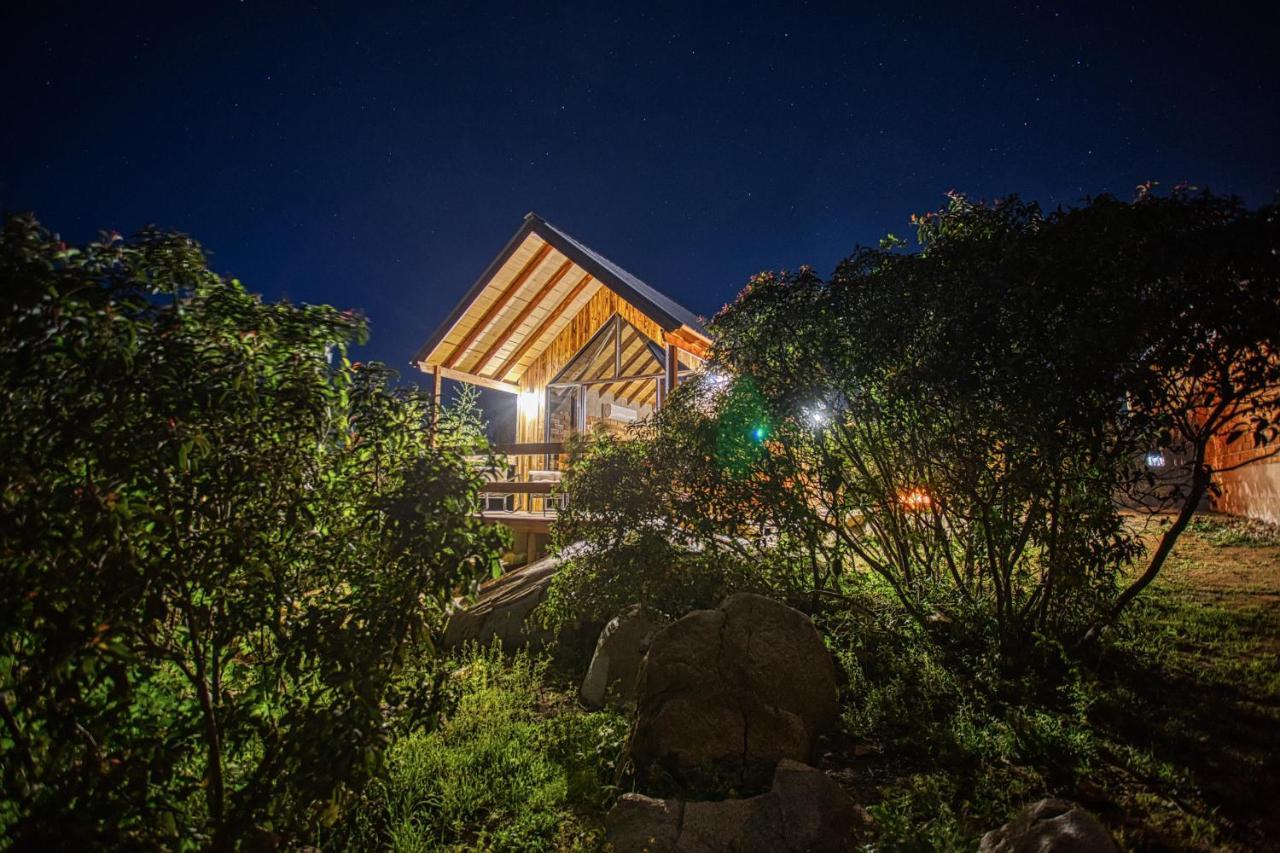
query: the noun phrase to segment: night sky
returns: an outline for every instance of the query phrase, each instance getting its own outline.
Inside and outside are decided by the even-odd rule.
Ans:
[[[968,5],[850,4],[842,11],[795,2],[770,10],[747,6],[568,4],[390,5],[371,2],[326,8],[250,1],[237,3],[7,4],[0,16],[3,133],[0,137],[0,207],[32,211],[69,241],[153,223],[193,233],[212,253],[214,266],[269,296],[358,308],[371,317],[373,341],[356,355],[405,369],[414,351],[533,209],[696,312],[713,314],[755,271],[809,264],[826,273],[858,244],[874,242],[888,230],[909,235],[908,214],[938,207],[952,187],[985,198],[1017,192],[1052,207],[1106,191],[1128,198],[1140,181],[1189,182],[1262,203],[1280,190],[1280,77],[1276,71],[1279,4],[1026,5],[975,11]]]

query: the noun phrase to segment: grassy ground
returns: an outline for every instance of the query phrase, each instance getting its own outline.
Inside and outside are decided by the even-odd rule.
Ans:
[[[1280,848],[1280,533],[1260,526],[1206,516],[1197,519],[1178,545],[1162,576],[1136,604],[1096,659],[1043,672],[1002,671],[988,659],[944,660],[935,646],[912,637],[909,626],[881,627],[880,633],[830,638],[845,673],[843,732],[825,743],[820,763],[868,809],[875,822],[869,850],[973,850],[982,833],[1006,821],[1020,806],[1050,794],[1075,799],[1100,816],[1124,849],[1257,850]],[[393,745],[383,777],[367,790],[354,816],[327,848],[589,850],[603,847],[603,817],[617,792],[610,785],[630,720],[621,713],[588,713],[577,706],[574,679],[552,673],[544,662],[473,651],[454,663],[454,708],[442,726],[402,737]],[[1154,541],[1163,530],[1157,519],[1144,532]]]
[[[1280,674],[1280,534],[1257,525],[1204,515],[1180,541],[1153,594],[1141,603],[1102,671],[1115,686],[1095,716],[1100,732],[1174,770],[1179,784],[1162,784],[1131,770],[1122,759],[1102,780],[1123,816],[1134,812],[1147,819],[1137,826],[1131,817],[1121,817],[1121,825],[1136,844],[1155,846],[1194,844],[1242,849],[1280,849]]]
[[[430,731],[410,731],[392,744],[382,776],[369,786],[342,826],[323,846],[328,849],[419,851],[596,850],[603,848],[603,817],[614,795],[610,783],[629,723],[620,713],[583,711],[572,693],[552,686],[547,660],[520,655],[507,659],[496,649],[470,649],[450,661],[454,694],[446,721]]]
[[[983,830],[997,826],[1021,805],[1050,794],[1075,799],[1100,816],[1124,849],[1261,850],[1280,847],[1280,535],[1260,526],[1205,515],[1184,535],[1157,583],[1136,604],[1099,659],[1049,678],[1002,675],[980,685],[964,680],[922,648],[877,646],[876,677],[854,687],[846,716],[846,739],[833,741],[826,760],[877,818],[877,849],[972,849]],[[1154,540],[1163,529],[1158,519],[1144,532]]]

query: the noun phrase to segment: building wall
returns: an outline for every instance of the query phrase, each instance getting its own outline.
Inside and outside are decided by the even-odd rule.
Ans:
[[[520,391],[517,399],[516,440],[519,444],[544,442],[546,385],[574,356],[615,312],[631,323],[643,334],[660,343],[664,338],[661,327],[647,316],[605,287],[601,287],[580,311],[570,321],[541,355],[532,363],[519,380]],[[517,479],[526,480],[528,470],[541,468],[546,463],[542,457],[521,456],[516,459]]]
[[[1210,506],[1217,511],[1253,518],[1280,525],[1280,458],[1273,457],[1221,474],[1215,474],[1214,478],[1222,493],[1210,496]],[[1243,436],[1230,446],[1222,439],[1215,439],[1207,449],[1207,461],[1215,470],[1237,465],[1249,459],[1262,455],[1263,451],[1254,448],[1250,436]]]
[[[544,441],[545,389],[547,384],[572,358],[591,337],[615,312],[631,323],[642,333],[659,343],[663,341],[662,329],[648,317],[606,288],[601,287],[580,311],[575,315],[543,353],[532,363],[519,380],[520,391],[517,406],[516,441],[523,443]]]

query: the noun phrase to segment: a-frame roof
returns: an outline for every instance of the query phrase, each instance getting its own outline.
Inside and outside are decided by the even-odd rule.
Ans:
[[[710,338],[697,316],[534,213],[529,213],[516,233],[413,359],[423,371],[439,367],[446,376],[511,391],[518,379],[601,287],[607,288],[652,320],[672,342],[692,350],[704,349]]]

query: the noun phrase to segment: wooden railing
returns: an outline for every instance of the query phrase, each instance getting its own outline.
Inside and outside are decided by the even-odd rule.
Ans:
[[[495,454],[502,455],[558,455],[563,453],[565,449],[565,442],[548,442],[544,443],[518,443],[493,445],[492,449]]]
[[[554,511],[549,496],[558,483],[551,481],[539,481],[535,482],[512,480],[487,482],[482,491],[482,495],[502,496],[509,495],[516,496],[512,504],[512,511],[533,512],[533,496],[542,496],[543,513],[548,514]],[[549,459],[563,454],[565,446],[563,442],[544,442],[540,443],[517,443],[492,445],[492,452],[499,456],[543,456]]]

